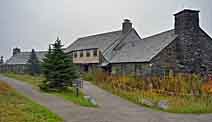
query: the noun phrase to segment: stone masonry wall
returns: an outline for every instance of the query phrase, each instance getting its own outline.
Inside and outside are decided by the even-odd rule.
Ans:
[[[152,70],[159,70],[157,71],[159,72],[165,70],[174,70],[175,72],[176,68],[176,60],[177,56],[176,52],[177,54],[176,49],[176,41],[178,40],[175,40],[164,49],[155,57],[154,57],[151,62],[152,68]],[[154,71],[156,72],[158,72],[156,71]]]

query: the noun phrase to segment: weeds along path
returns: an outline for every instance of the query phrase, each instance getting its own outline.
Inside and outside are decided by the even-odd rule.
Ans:
[[[31,85],[25,83],[20,81],[5,77],[0,75],[0,80],[7,83],[26,96],[30,98],[38,103],[47,107],[51,111],[56,113],[60,116],[67,122],[203,122],[201,121],[208,122],[212,122],[212,114],[204,115],[184,115],[172,114],[161,112],[155,111],[145,108],[139,106],[122,99],[107,92],[95,86],[88,82],[84,82],[84,87],[82,90],[87,94],[95,98],[99,106],[98,108],[91,108],[81,107],[64,100],[62,98],[51,95],[46,94],[36,89],[33,89]]]

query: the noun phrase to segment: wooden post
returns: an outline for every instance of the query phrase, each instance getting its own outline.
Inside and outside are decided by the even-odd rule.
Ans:
[[[76,90],[76,95],[78,98],[79,94],[79,89],[77,85]]]

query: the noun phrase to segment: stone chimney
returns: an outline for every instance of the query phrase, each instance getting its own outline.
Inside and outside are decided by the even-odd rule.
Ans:
[[[179,12],[175,14],[174,13],[175,19],[175,33],[178,34],[182,32],[189,31],[194,31],[198,29],[199,29],[199,11],[195,10],[185,9],[184,10]]]
[[[132,28],[132,24],[129,19],[124,19],[124,22],[122,24],[122,32],[125,33],[129,32]]]
[[[21,50],[20,48],[13,48],[13,56],[18,54],[22,51]]]
[[[176,45],[178,46],[176,47],[177,53],[177,60],[176,60],[179,65],[178,66],[180,70],[188,73],[197,73],[199,70],[200,72],[200,67],[203,61],[201,60],[204,59],[202,56],[203,53],[201,49],[201,39],[199,39],[199,33],[200,29],[199,20],[199,11],[195,10],[190,10],[186,9],[184,10],[179,12],[174,15],[175,17],[175,34],[177,34],[178,35]]]

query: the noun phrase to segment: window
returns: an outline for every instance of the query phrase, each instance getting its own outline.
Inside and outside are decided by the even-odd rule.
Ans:
[[[77,56],[77,52],[74,52],[74,58],[77,58],[78,54]]]
[[[86,56],[89,57],[90,57],[90,51],[88,51],[90,50],[86,51]]]
[[[97,49],[96,49],[94,50],[93,51],[93,56],[97,56]]]
[[[83,51],[80,51],[80,57],[83,57]]]

